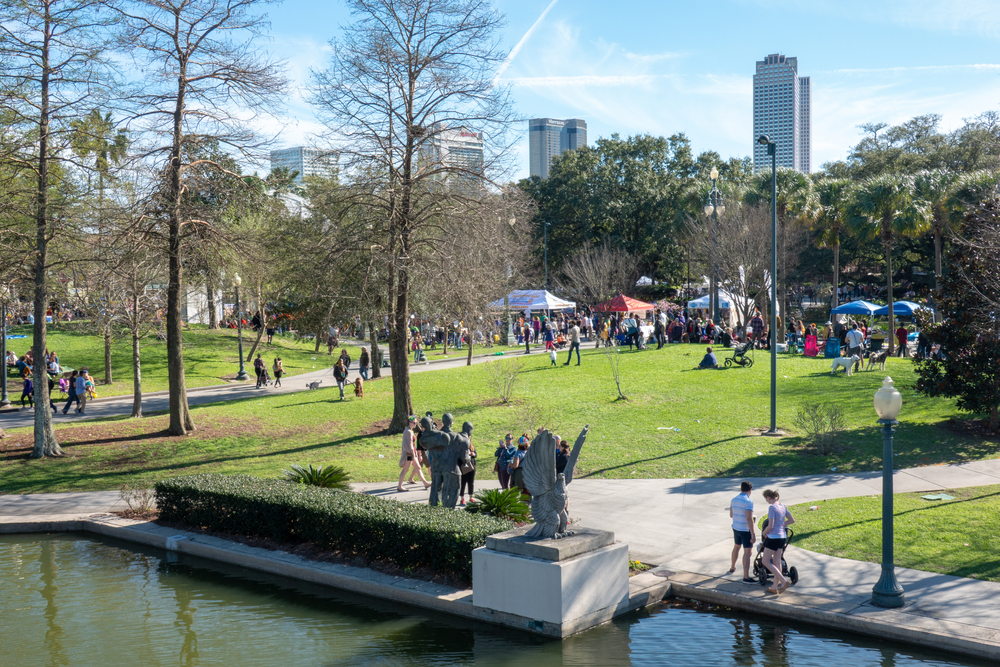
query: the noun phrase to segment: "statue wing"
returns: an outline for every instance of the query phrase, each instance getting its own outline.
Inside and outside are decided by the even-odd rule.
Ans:
[[[545,494],[553,490],[555,485],[555,456],[556,448],[554,439],[549,431],[545,431],[534,439],[522,462],[524,484],[533,497]]]
[[[588,433],[590,425],[586,425],[577,439],[571,451],[566,468],[564,472],[565,480],[565,484],[569,485],[573,478],[575,467]]]

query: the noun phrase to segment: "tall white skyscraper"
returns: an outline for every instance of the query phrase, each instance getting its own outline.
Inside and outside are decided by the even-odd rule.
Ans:
[[[304,177],[311,176],[329,177],[334,174],[336,170],[337,156],[319,149],[300,146],[286,149],[273,150],[270,154],[271,170],[281,166],[292,172],[299,172],[294,181],[302,185]]]
[[[418,159],[421,170],[429,171],[442,170],[431,176],[432,180],[446,183],[448,187],[470,192],[481,189],[485,162],[484,137],[482,132],[475,132],[463,127],[449,128],[435,124],[433,135],[421,147]]]
[[[531,176],[538,176],[543,179],[548,177],[552,160],[566,150],[574,150],[587,145],[587,126],[586,121],[579,119],[562,120],[547,118],[529,119],[529,170]]]
[[[811,90],[810,77],[798,77],[797,57],[788,57],[778,54],[772,54],[757,62],[753,82],[754,89],[753,158],[755,170],[766,168],[771,164],[765,146],[758,144],[757,139],[762,133],[777,143],[777,164],[806,173],[811,172]]]

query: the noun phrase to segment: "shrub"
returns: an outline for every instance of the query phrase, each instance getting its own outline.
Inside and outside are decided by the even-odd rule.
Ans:
[[[487,514],[494,517],[522,524],[529,520],[530,510],[529,505],[524,501],[520,489],[516,488],[504,489],[492,489],[478,492],[474,495],[478,502],[466,504],[466,511],[474,514],[478,513]]]
[[[301,484],[348,491],[349,487],[349,474],[340,466],[319,466],[315,468],[310,464],[307,468],[297,465],[292,465],[290,470],[282,470],[285,476],[285,480]]]
[[[486,364],[487,386],[495,392],[504,404],[509,403],[520,375],[523,371],[523,364],[519,359],[493,361]]]
[[[825,456],[831,453],[833,444],[838,434],[844,429],[845,420],[841,407],[834,405],[814,404],[799,409],[795,422],[796,427],[806,432],[820,455]]]
[[[120,499],[125,502],[128,508],[133,511],[141,514],[149,511],[152,507],[152,502],[154,493],[153,489],[139,479],[133,479],[122,484],[119,489]]]
[[[377,497],[242,475],[206,474],[162,480],[154,485],[161,520],[218,531],[265,538],[281,542],[308,542],[319,548],[391,562],[403,568],[426,567],[471,579],[472,550],[484,545],[486,536],[511,529],[514,524],[494,517],[457,512],[449,509],[404,503]]]

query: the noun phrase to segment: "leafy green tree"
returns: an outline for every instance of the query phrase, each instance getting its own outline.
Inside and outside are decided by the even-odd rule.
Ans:
[[[817,233],[816,240],[820,246],[833,248],[833,283],[832,307],[836,308],[839,304],[837,288],[840,281],[840,259],[841,237],[844,230],[845,220],[852,182],[845,179],[823,179],[818,182],[815,187],[819,207],[814,226]]]
[[[917,173],[914,182],[914,194],[926,204],[929,209],[930,217],[930,230],[933,234],[934,240],[935,264],[935,289],[940,291],[941,287],[942,263],[942,252],[943,240],[951,225],[951,218],[948,206],[954,188],[959,179],[958,175],[948,171],[936,170]]]
[[[926,228],[930,216],[926,204],[914,197],[914,179],[908,176],[894,175],[884,175],[868,179],[858,184],[853,191],[847,221],[852,233],[862,240],[881,242],[885,253],[886,284],[889,313],[889,354],[893,352],[895,343],[892,334],[894,330],[892,250],[899,237],[916,234]]]
[[[1000,323],[996,315],[1000,302],[1000,282],[997,278],[997,267],[1000,263],[1000,200],[994,198],[968,214],[956,240],[950,260],[950,271],[943,276],[937,304],[944,319],[936,324],[921,322],[922,330],[932,343],[941,344],[944,359],[925,359],[917,364],[917,390],[927,395],[955,397],[959,408],[974,413],[987,415],[989,429],[995,433],[1000,427]]]

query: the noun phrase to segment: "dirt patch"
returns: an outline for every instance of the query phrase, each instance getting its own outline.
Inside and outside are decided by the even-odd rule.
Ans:
[[[959,435],[971,438],[986,439],[997,439],[1000,433],[989,429],[989,419],[958,419],[952,418],[938,424],[943,428]]]
[[[140,511],[130,509],[111,513],[120,517],[133,520],[150,521],[155,522],[159,516],[158,510],[150,510]]]
[[[387,418],[372,423],[362,429],[359,433],[359,435],[367,436],[378,435],[378,436],[389,435],[388,428],[391,423],[391,418]]]
[[[418,579],[462,589],[471,588],[471,583],[452,573],[440,573],[428,567],[416,568],[404,568],[390,562],[369,559],[361,555],[345,554],[337,551],[323,550],[310,543],[282,543],[268,539],[203,529],[176,522],[167,522],[156,520],[157,525],[179,529],[228,540],[254,547],[294,554],[313,561],[335,563],[358,567],[363,567],[394,576]],[[118,515],[125,516],[125,512]]]

